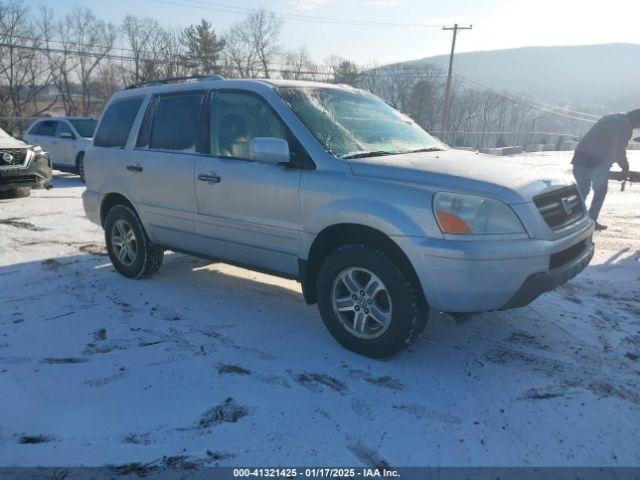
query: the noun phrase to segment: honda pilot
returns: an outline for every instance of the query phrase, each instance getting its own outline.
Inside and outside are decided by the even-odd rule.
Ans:
[[[376,358],[390,357],[410,344],[423,330],[429,310],[461,314],[524,307],[541,294],[567,282],[587,266],[593,256],[592,225],[575,185],[563,178],[541,177],[514,162],[448,148],[411,120],[373,95],[351,87],[285,80],[231,80],[208,78],[199,80],[136,86],[117,92],[109,101],[85,156],[86,190],[82,196],[87,217],[104,228],[108,253],[118,273],[134,279],[148,277],[159,269],[166,249],[239,265],[299,280],[306,302],[317,303],[323,322],[336,340],[354,352]]]

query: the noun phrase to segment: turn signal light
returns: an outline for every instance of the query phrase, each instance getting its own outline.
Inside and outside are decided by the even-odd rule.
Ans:
[[[444,233],[453,234],[471,234],[471,229],[462,219],[456,215],[446,212],[441,211],[437,211],[436,214],[440,225]]]

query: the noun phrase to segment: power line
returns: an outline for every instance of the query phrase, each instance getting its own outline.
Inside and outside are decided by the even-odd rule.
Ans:
[[[500,91],[464,77],[462,75],[456,74],[460,81],[469,85],[475,88],[490,92],[507,98],[516,103],[527,105],[537,110],[571,119],[595,123],[600,117],[594,115],[581,112],[577,112],[553,105],[538,101],[528,97],[507,91]]]
[[[269,12],[280,18],[301,21],[316,23],[325,23],[355,26],[389,27],[412,28],[422,28],[441,27],[441,24],[418,23],[407,23],[385,22],[362,20],[347,19],[332,17],[313,16],[279,11],[274,11],[270,10]],[[256,11],[255,9],[240,7],[213,2],[209,2],[198,0],[182,0],[182,2],[175,0],[147,0],[154,3],[184,7],[212,11],[216,11],[235,14],[241,14],[245,15]]]
[[[526,105],[540,111],[570,119],[594,123],[600,117],[590,114],[578,112],[535,100],[525,96],[506,91],[499,91],[456,73],[455,77],[464,83],[474,88],[490,92],[504,97],[515,103]],[[99,53],[57,48],[22,45],[11,43],[0,43],[0,47],[21,49],[46,53],[55,53],[81,57],[85,56],[124,61],[154,62],[160,64],[176,64],[186,67],[198,66],[198,64],[180,55],[171,61],[156,58],[138,57],[108,53]],[[320,66],[315,70],[282,69],[271,68],[271,72],[288,75],[302,75],[314,77],[331,77],[333,73],[331,66]],[[422,80],[426,78],[440,80],[445,78],[441,75],[421,75],[417,73],[394,72],[382,73],[378,70],[373,74],[373,78],[401,78],[411,80]],[[420,66],[403,66],[402,70],[420,72]],[[222,68],[242,72],[241,68],[225,64]],[[80,46],[90,46],[87,44],[76,44]],[[58,40],[50,42],[63,42]]]

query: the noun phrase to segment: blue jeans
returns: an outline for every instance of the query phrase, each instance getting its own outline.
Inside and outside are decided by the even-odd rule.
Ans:
[[[579,191],[584,201],[592,188],[593,190],[593,196],[589,210],[589,215],[592,220],[597,221],[598,217],[606,196],[608,188],[609,173],[611,166],[608,164],[601,164],[594,167],[590,167],[582,165],[573,165],[573,173]]]

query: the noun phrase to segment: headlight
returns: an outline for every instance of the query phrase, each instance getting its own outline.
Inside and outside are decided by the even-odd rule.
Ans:
[[[442,232],[446,234],[475,235],[504,234],[521,234],[526,232],[520,220],[509,206],[499,201],[486,197],[442,192],[434,194],[433,208],[436,219]]]

